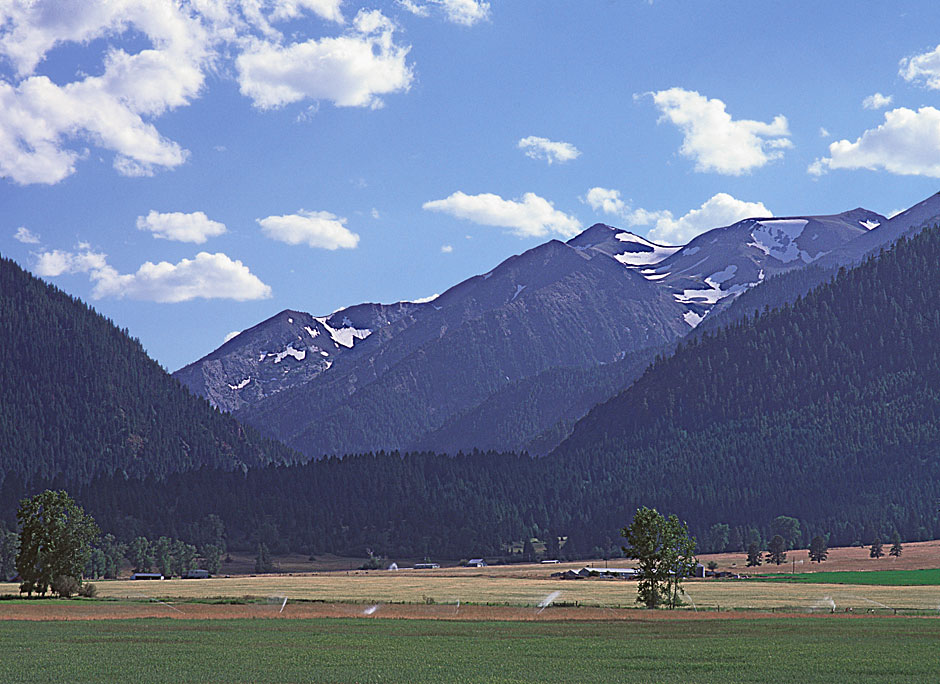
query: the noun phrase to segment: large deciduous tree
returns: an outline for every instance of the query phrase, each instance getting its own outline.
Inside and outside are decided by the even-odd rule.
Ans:
[[[779,565],[786,562],[786,543],[784,539],[781,535],[777,534],[772,539],[769,545],[767,555],[767,562]]]
[[[812,540],[809,549],[809,559],[813,562],[819,563],[825,561],[828,555],[828,545],[825,537],[817,534]]]
[[[21,501],[17,514],[20,529],[19,548],[16,560],[16,567],[22,579],[21,590],[29,595],[34,592],[43,595],[58,577],[72,577],[80,584],[83,570],[90,557],[91,545],[99,536],[100,531],[94,520],[64,491],[46,491]]]
[[[689,536],[687,527],[674,515],[666,518],[654,509],[643,507],[637,511],[630,525],[622,529],[621,533],[628,543],[622,548],[627,557],[638,560],[639,578],[637,602],[642,603],[649,608],[655,608],[667,602],[673,606],[677,605],[682,580],[697,563],[694,556],[695,540]]]

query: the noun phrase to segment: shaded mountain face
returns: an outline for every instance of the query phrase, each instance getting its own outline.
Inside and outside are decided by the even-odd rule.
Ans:
[[[631,382],[643,368],[633,366],[632,357],[647,359],[690,332],[701,320],[772,275],[804,267],[886,220],[877,213],[859,209],[832,216],[749,219],[702,234],[685,246],[663,246],[606,224],[596,224],[565,243],[553,240],[503,262],[490,272],[463,281],[431,301],[421,303],[363,304],[322,317],[286,310],[234,338],[210,355],[176,372],[181,381],[219,406],[309,455],[424,446],[447,451],[479,445],[494,448],[518,447],[539,440],[555,443],[603,392],[608,397]],[[507,425],[489,426],[487,416],[505,415],[506,398],[533,393],[564,396],[565,416],[558,416],[557,403],[537,402],[542,408],[527,414],[524,434]],[[573,369],[589,369],[617,362],[623,364],[601,382]],[[560,419],[567,427],[546,438]],[[596,387],[570,387],[581,379]],[[540,375],[554,368],[568,371]]]

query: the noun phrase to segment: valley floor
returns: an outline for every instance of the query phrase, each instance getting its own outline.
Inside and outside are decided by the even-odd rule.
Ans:
[[[0,681],[139,682],[291,682],[432,682],[455,681],[492,682],[778,682],[857,682],[936,681],[940,675],[940,662],[935,658],[940,631],[940,620],[911,618],[827,618],[707,620],[686,619],[567,622],[326,619],[272,620],[243,619],[207,620],[0,621],[0,641],[3,645]]]

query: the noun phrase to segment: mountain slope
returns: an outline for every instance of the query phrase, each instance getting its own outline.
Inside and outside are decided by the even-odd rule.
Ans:
[[[678,338],[688,326],[681,320],[682,307],[654,285],[599,251],[576,249],[554,240],[501,264],[491,272],[462,283],[434,300],[422,316],[379,346],[369,337],[357,346],[357,356],[341,358],[322,381],[285,391],[259,404],[238,410],[236,416],[283,438],[289,444],[312,455],[405,447],[444,423],[447,418],[475,404],[514,381],[535,375],[551,367],[585,367],[612,361],[642,348]]]
[[[131,477],[164,477],[168,474],[206,466],[229,469],[293,462],[299,455],[212,409],[205,400],[192,395],[145,354],[139,343],[84,304],[30,275],[9,259],[0,257],[0,410],[0,480],[6,477],[84,482],[96,476],[114,473]]]
[[[358,305],[321,318],[287,310],[244,332],[208,356],[178,371],[176,376],[191,389],[245,421],[311,455],[398,448],[469,449],[542,449],[554,446],[593,403],[611,396],[635,379],[644,363],[769,276],[802,268],[885,219],[874,212],[858,209],[836,215],[747,220],[703,234],[684,247],[665,247],[605,224],[596,224],[565,243],[551,241],[505,261],[490,272],[460,283],[430,302]],[[524,410],[514,405],[528,396]]]

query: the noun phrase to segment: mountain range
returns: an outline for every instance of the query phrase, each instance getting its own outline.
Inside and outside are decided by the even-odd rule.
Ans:
[[[862,207],[828,216],[754,217],[705,232],[683,246],[664,246],[606,224],[596,224],[566,242],[551,240],[456,285],[430,301],[356,305],[320,317],[294,310],[283,311],[238,335],[216,350],[173,374],[182,383],[214,405],[310,457],[391,449],[424,449],[451,453],[475,448],[548,453],[568,435],[574,423],[593,406],[629,386],[657,354],[668,354],[677,342],[698,329],[712,329],[743,314],[752,298],[742,296],[760,284],[774,282],[756,301],[777,306],[832,277],[839,266],[852,263],[940,215],[940,200],[935,196],[890,219]],[[785,288],[782,283],[805,272],[805,286]]]

